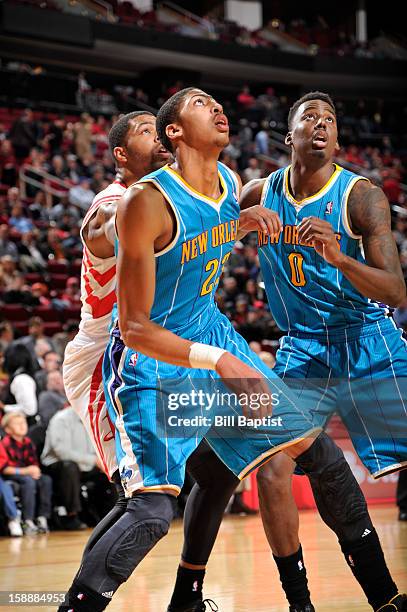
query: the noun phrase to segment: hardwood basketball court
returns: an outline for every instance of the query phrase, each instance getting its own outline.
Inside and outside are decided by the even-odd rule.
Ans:
[[[288,606],[282,593],[275,566],[262,529],[260,517],[225,517],[208,568],[204,595],[218,603],[220,612],[287,612]],[[46,535],[16,539],[0,538],[0,590],[62,591],[67,588],[77,568],[89,531],[72,533],[56,532]],[[301,537],[313,600],[317,611],[366,612],[370,610],[359,587],[356,583],[340,552],[335,536],[327,529],[315,511],[301,511]],[[170,597],[182,543],[182,521],[178,520],[173,523],[169,534],[142,563],[127,583],[123,586],[108,608],[113,612],[165,612]],[[380,536],[392,574],[400,589],[407,590],[407,523],[397,522],[397,509],[394,505],[371,506],[372,517]],[[2,606],[0,610],[56,610],[56,607]]]

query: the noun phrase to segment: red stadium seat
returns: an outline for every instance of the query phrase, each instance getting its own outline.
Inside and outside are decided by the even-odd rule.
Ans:
[[[51,307],[45,306],[38,306],[33,309],[32,315],[41,317],[45,322],[53,322],[61,320],[61,312]]]
[[[61,289],[65,289],[66,285],[66,282],[68,278],[68,274],[51,274],[50,277],[49,288],[50,290]]]
[[[68,274],[68,267],[66,263],[58,261],[49,260],[47,264],[47,268],[49,273],[52,274]]]
[[[59,313],[63,319],[64,321],[73,320],[78,320],[80,319],[80,315],[81,307],[79,306],[77,307],[70,307],[66,308],[62,311]]]
[[[12,322],[12,325],[18,336],[23,336],[28,334],[28,322],[18,321],[16,322]]]
[[[30,312],[24,307],[20,305],[12,304],[5,304],[1,306],[1,310],[2,318],[12,322],[19,321],[27,322],[31,315]]]
[[[26,282],[31,285],[38,282],[44,283],[46,284],[42,275],[38,273],[33,272],[31,273],[26,273],[24,276]]]
[[[60,333],[63,329],[62,323],[58,322],[46,322],[44,325],[44,334],[48,336],[52,336],[57,333]]]
[[[72,263],[70,269],[70,275],[79,277],[81,273],[81,261],[76,261]]]

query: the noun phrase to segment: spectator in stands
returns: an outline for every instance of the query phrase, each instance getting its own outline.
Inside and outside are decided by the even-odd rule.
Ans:
[[[2,321],[0,324],[0,343],[5,351],[9,345],[13,342],[14,338],[14,331],[12,325],[7,321]]]
[[[50,306],[51,302],[50,298],[47,296],[49,295],[48,288],[46,284],[41,282],[37,282],[32,285],[31,291],[34,297],[38,299],[40,306]]]
[[[81,302],[81,298],[79,278],[75,277],[69,277],[66,283],[66,287],[61,297],[62,301],[66,302],[67,306],[70,307],[80,306]]]
[[[18,163],[21,163],[28,155],[32,147],[34,147],[37,143],[39,131],[35,122],[34,121],[33,113],[30,109],[26,109],[22,114],[20,118],[16,120],[12,126],[9,134]]]
[[[34,535],[39,532],[46,533],[48,529],[48,521],[51,513],[52,481],[50,477],[41,473],[34,445],[27,435],[28,428],[26,419],[23,413],[14,412],[5,415],[0,424],[7,434],[0,442],[0,471],[3,477],[18,483],[22,509],[23,527],[26,534]],[[36,517],[36,524],[33,522]]]
[[[244,85],[242,89],[237,96],[237,101],[243,110],[246,110],[252,107],[255,101],[255,100],[254,96],[250,93],[250,89],[248,85]]]
[[[9,255],[3,255],[0,260],[0,287],[5,288],[9,287],[12,282],[17,268],[16,261]]]
[[[4,403],[0,402],[0,407],[6,413],[16,412],[24,414],[27,418],[30,425],[35,423],[38,405],[37,404],[36,383],[33,377],[32,357],[26,346],[15,342],[9,346],[5,352],[4,363],[4,369],[9,377]]]
[[[258,160],[254,157],[251,157],[248,162],[248,166],[243,172],[243,183],[246,183],[252,180],[262,178],[262,170],[260,169]]]
[[[62,218],[64,214],[68,214],[73,217],[78,223],[81,217],[81,213],[80,209],[72,204],[69,200],[69,196],[67,195],[61,197],[59,203],[54,206],[50,212],[50,217],[53,221],[57,222]]]
[[[67,177],[64,158],[60,155],[54,155],[52,158],[51,163],[48,170],[50,174],[54,176],[60,180],[65,180]],[[56,188],[60,186],[56,184]]]
[[[271,369],[273,369],[276,361],[274,356],[271,352],[267,351],[260,351],[259,356],[262,361]]]
[[[11,215],[9,221],[9,225],[12,230],[14,230],[14,233],[21,235],[34,229],[34,225],[31,219],[25,216],[23,207],[21,203],[19,203],[14,205],[11,211]]]
[[[16,261],[18,257],[18,250],[17,246],[14,242],[9,239],[9,226],[3,223],[0,227],[0,260],[4,256],[8,256],[12,258],[12,260]]]
[[[28,231],[23,233],[18,246],[20,268],[27,272],[43,272],[46,266],[46,262],[43,256],[37,246],[39,235],[37,231]]]
[[[0,183],[7,185],[15,185],[17,178],[17,172],[16,170],[17,162],[10,139],[4,139],[0,144]],[[7,132],[3,129],[2,133],[4,134]]]
[[[70,203],[78,207],[82,212],[82,216],[86,213],[90,206],[92,202],[95,195],[90,186],[90,180],[86,178],[81,178],[79,184],[71,188],[69,192],[69,199]]]
[[[45,353],[53,348],[51,339],[44,335],[44,321],[39,316],[34,316],[29,319],[28,324],[28,335],[21,338],[17,341],[20,344],[24,345],[28,350],[32,358],[32,370],[35,372],[41,368],[38,358],[39,355],[40,360]],[[40,352],[36,346],[39,340],[43,341],[43,347]]]
[[[47,384],[48,374],[55,371],[60,372],[62,364],[61,358],[57,352],[53,350],[47,350],[42,357],[42,369],[36,372],[34,377],[37,385],[37,390],[39,394],[47,388]]]
[[[77,156],[73,154],[69,154],[66,158],[67,168],[67,179],[73,184],[78,184],[80,179],[80,169],[77,160]]]
[[[65,323],[62,332],[56,334],[53,338],[54,345],[57,352],[61,358],[63,358],[66,346],[75,336],[78,330],[78,323],[72,320]]]
[[[18,187],[15,186],[8,189],[7,194],[7,201],[6,205],[8,209],[9,213],[15,205],[20,204],[20,191]]]
[[[91,154],[92,128],[93,120],[88,113],[82,113],[79,121],[74,125],[75,137],[75,152],[78,158],[82,159]]]
[[[46,371],[46,390],[41,391],[38,401],[38,411],[43,425],[48,426],[50,419],[59,411],[68,406],[68,404],[64,389],[62,374],[60,370]]]
[[[45,445],[41,457],[44,468],[52,477],[60,504],[66,508],[67,515],[62,522],[64,528],[68,530],[84,529],[86,526],[79,520],[78,516],[82,508],[80,494],[81,482],[92,481],[95,487],[94,494],[99,497],[99,501],[102,506],[106,495],[107,478],[100,470],[99,462],[89,437],[79,417],[71,407],[67,407],[55,414],[50,420],[46,435]]]
[[[266,121],[262,123],[262,127],[260,131],[256,134],[255,139],[255,153],[263,155],[269,155],[269,141],[268,124]]]
[[[14,496],[14,492],[10,483],[5,481],[0,476],[0,503],[3,511],[7,519],[8,528],[10,536],[15,537],[19,537],[23,536],[23,532]]]
[[[26,283],[23,274],[17,270],[13,272],[11,279],[6,286],[2,298],[5,303],[10,304],[18,304],[31,307],[39,305],[39,301],[32,293],[29,286]]]

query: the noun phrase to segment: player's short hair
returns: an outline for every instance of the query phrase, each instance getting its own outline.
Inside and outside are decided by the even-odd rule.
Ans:
[[[318,91],[311,91],[304,95],[296,101],[294,103],[289,111],[288,118],[288,129],[291,130],[292,126],[292,122],[295,115],[299,107],[305,102],[312,100],[320,100],[325,102],[329,104],[332,108],[336,115],[336,111],[334,103],[331,97],[326,93]]]
[[[181,90],[172,96],[162,105],[157,114],[156,128],[159,139],[168,152],[173,152],[172,141],[166,136],[166,127],[172,123],[176,122],[179,117],[179,109],[184,99],[188,94],[196,89],[196,87],[189,87]]]
[[[143,115],[149,115],[154,116],[153,112],[147,111],[136,111],[124,115],[116,122],[113,125],[109,132],[108,136],[109,148],[112,156],[114,159],[114,154],[113,152],[116,147],[120,147],[124,146],[128,131],[130,127],[130,121],[134,118]]]

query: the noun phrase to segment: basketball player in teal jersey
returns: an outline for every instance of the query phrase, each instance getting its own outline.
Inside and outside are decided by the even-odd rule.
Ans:
[[[149,175],[127,192],[119,207],[116,221],[119,240],[117,271],[119,324],[115,315],[104,365],[105,392],[111,416],[117,428],[117,457],[123,484],[130,497],[126,512],[104,535],[88,554],[61,610],[96,612],[104,610],[119,586],[129,577],[136,566],[167,531],[174,512],[174,500],[183,482],[185,462],[209,428],[197,435],[174,438],[157,434],[157,398],[171,380],[199,385],[206,380],[235,379],[238,388],[263,392],[270,397],[271,389],[278,389],[280,402],[272,414],[281,424],[278,430],[234,431],[234,437],[225,438],[219,433],[210,438],[210,445],[239,479],[283,447],[310,477],[327,471],[337,477],[335,494],[345,507],[349,494],[355,502],[344,520],[355,529],[372,528],[361,493],[339,450],[324,433],[317,437],[288,391],[250,349],[216,307],[213,298],[220,273],[238,234],[239,207],[237,201],[239,186],[233,173],[216,160],[228,140],[228,126],[219,104],[201,90],[187,89],[173,96],[158,113],[157,125],[161,141],[175,150],[176,164]],[[273,236],[280,226],[271,213],[256,211],[253,216],[243,213],[241,222],[247,231],[258,226],[260,216]],[[181,413],[184,418],[196,415],[200,410],[188,404]],[[205,609],[205,604],[200,600],[181,610],[198,611]],[[395,589],[386,567],[379,561],[382,572]],[[322,481],[320,496],[324,501],[329,491]]]
[[[260,203],[282,221],[282,229],[278,236],[271,237],[260,233],[258,249],[262,273],[271,311],[279,327],[286,332],[281,342],[274,371],[287,382],[292,379],[310,379],[308,386],[301,380],[302,398],[315,394],[320,400],[308,403],[314,424],[324,425],[334,411],[339,412],[349,432],[358,455],[373,477],[377,478],[407,466],[407,344],[383,305],[397,306],[405,297],[406,289],[394,240],[392,236],[389,204],[381,189],[372,185],[369,181],[333,163],[333,158],[338,149],[335,107],[329,95],[312,91],[296,102],[289,113],[286,142],[292,149],[291,165],[245,187],[241,202],[242,208]],[[265,529],[279,569],[282,583],[291,604],[309,601],[305,571],[298,571],[298,563],[303,561],[298,535],[298,513],[291,493],[291,477],[295,464],[285,454],[280,454],[259,470],[258,477],[261,511]],[[365,592],[374,610],[407,610],[406,596],[399,596],[384,606],[375,570],[366,566],[367,560],[373,558],[377,537],[374,529],[352,542],[343,533],[338,535],[343,552],[352,570],[367,586]]]

